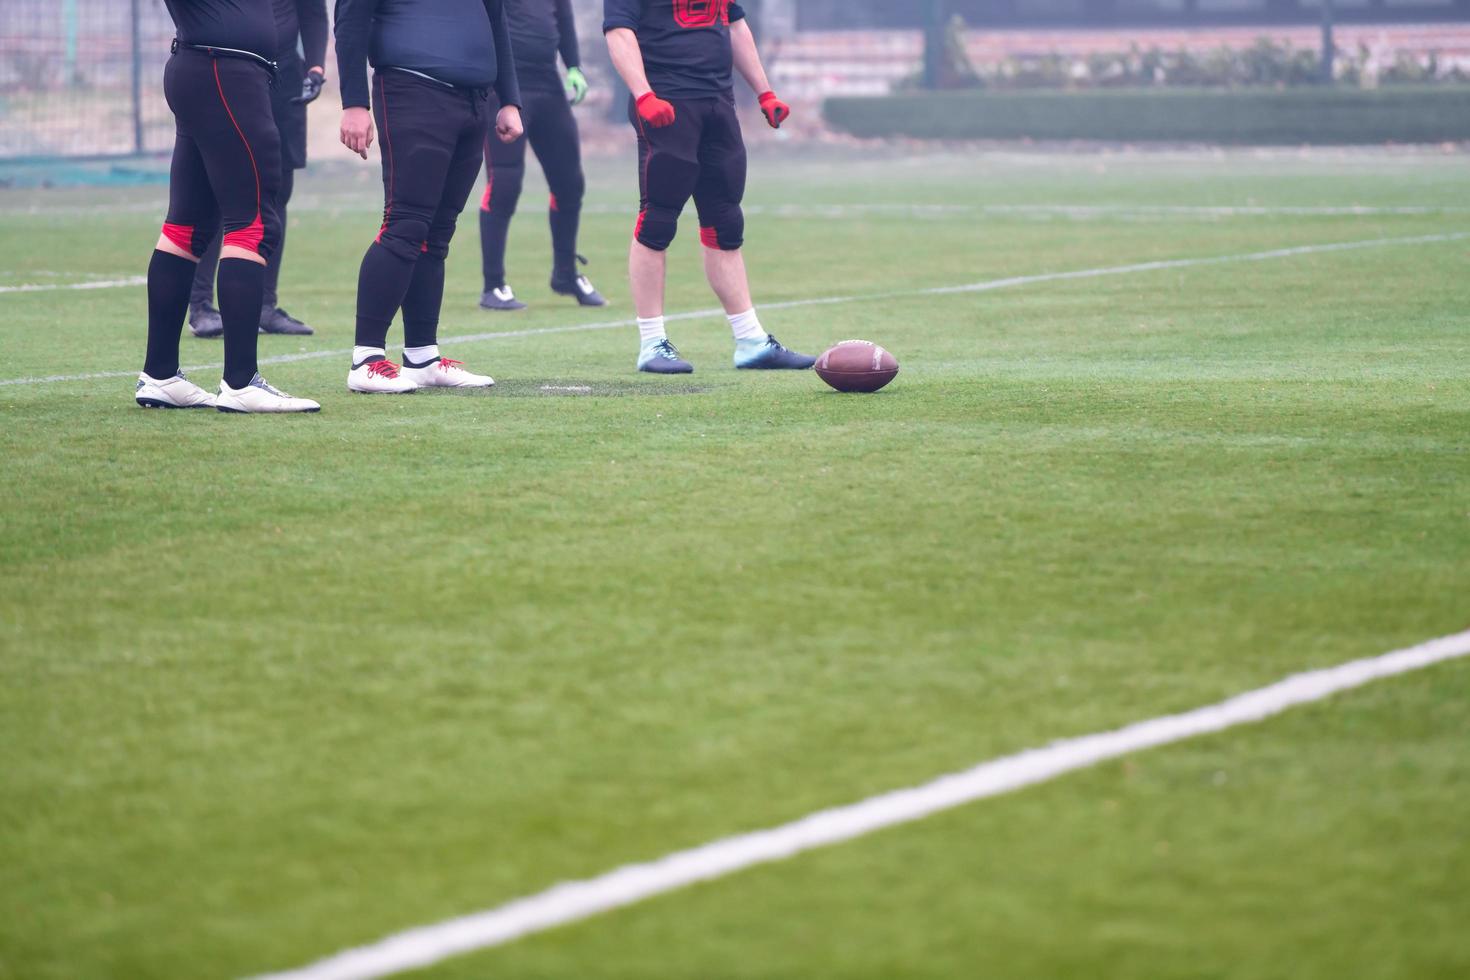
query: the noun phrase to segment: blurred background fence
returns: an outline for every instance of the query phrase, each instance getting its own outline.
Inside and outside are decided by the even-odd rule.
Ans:
[[[779,89],[791,99],[817,104],[832,97],[883,96],[927,87],[994,90],[1174,86],[1229,88],[1323,84],[1370,90],[1384,84],[1470,80],[1470,0],[843,0],[746,0]],[[167,152],[172,142],[171,119],[161,93],[161,73],[173,31],[162,0],[0,0],[0,161],[123,157]],[[598,37],[602,0],[575,0],[589,72],[598,84],[597,100],[612,119],[620,116],[617,89]],[[983,119],[974,133],[987,133]]]

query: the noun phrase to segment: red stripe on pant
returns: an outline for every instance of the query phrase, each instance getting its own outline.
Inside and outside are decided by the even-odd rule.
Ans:
[[[168,223],[164,223],[162,227],[162,235],[173,244],[191,255],[195,255],[193,244],[194,226]]]
[[[383,116],[382,135],[383,139],[382,144],[386,150],[389,170],[383,223],[374,239],[375,243],[379,243],[391,217],[393,195],[396,191],[396,168],[390,129],[386,93],[385,81],[380,73],[377,78],[379,85],[379,100]]]
[[[259,246],[263,238],[263,225],[261,213],[261,190],[259,170],[255,160],[252,147],[235,118],[224,92],[219,73],[218,61],[216,57],[213,67],[218,93],[229,118],[247,151],[255,178],[257,209],[254,220],[244,228],[228,232],[223,237],[221,246],[236,246],[259,255]]]

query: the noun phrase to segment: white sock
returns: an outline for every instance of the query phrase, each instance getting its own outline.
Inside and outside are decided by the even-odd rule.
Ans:
[[[753,308],[744,312],[727,316],[734,337],[737,342],[752,341],[764,341],[768,336],[760,324],[756,311]]]
[[[641,346],[647,347],[658,341],[667,339],[665,320],[664,316],[660,315],[655,317],[645,318],[641,317],[637,318]]]
[[[410,361],[414,364],[421,365],[440,357],[438,344],[419,347],[404,347],[403,352],[405,361]]]
[[[378,347],[354,346],[352,353],[352,363],[354,367],[362,364],[368,359],[374,357],[386,357],[385,349]]]

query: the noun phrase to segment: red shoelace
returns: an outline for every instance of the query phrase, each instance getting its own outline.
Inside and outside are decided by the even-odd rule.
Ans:
[[[462,367],[463,362],[457,360],[440,357],[440,366],[441,370],[448,370]]]
[[[368,373],[371,375],[379,375],[391,379],[396,379],[400,373],[398,366],[393,362],[386,360],[371,362],[368,366]]]

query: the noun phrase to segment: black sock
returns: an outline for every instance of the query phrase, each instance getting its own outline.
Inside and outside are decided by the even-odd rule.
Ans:
[[[506,286],[505,273],[505,256],[509,222],[509,216],[482,209],[479,214],[481,240],[482,270],[485,292]]]
[[[549,213],[553,255],[553,278],[561,284],[576,277],[576,246],[580,217],[580,206],[573,208],[562,205]]]
[[[174,377],[179,371],[179,344],[197,263],[176,255],[154,249],[147,273],[148,331],[144,372],[155,379],[163,380]]]
[[[285,246],[288,221],[287,207],[294,184],[294,170],[288,166],[283,169],[276,199],[276,209],[279,217],[280,233],[274,250],[267,263],[262,304],[262,312],[276,308],[278,304],[278,284]]]
[[[232,388],[238,389],[248,386],[257,372],[257,341],[266,266],[247,259],[226,257],[219,262],[217,291],[224,332],[224,382]]]
[[[283,225],[280,239],[265,268],[265,275],[263,283],[262,312],[275,309],[278,304],[278,285],[282,259],[285,243],[284,221],[285,217],[283,212],[282,217]]]
[[[389,327],[402,302],[410,284],[416,263],[400,258],[375,241],[367,250],[361,265],[358,285],[355,345],[384,349]]]
[[[196,266],[190,300],[190,306],[195,307],[213,304],[214,298],[215,280],[222,242],[222,230],[213,237]]]
[[[423,253],[416,264],[408,290],[403,299],[402,306],[404,330],[404,347],[410,348],[434,345],[437,341],[437,330],[445,283],[445,262],[442,258]]]

